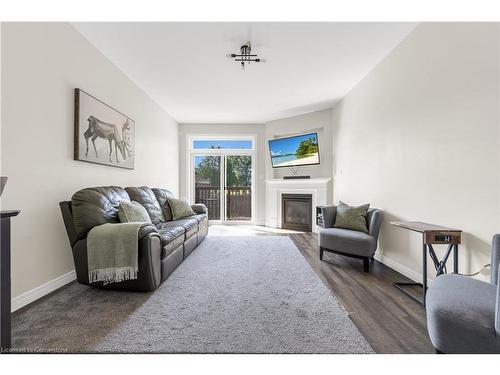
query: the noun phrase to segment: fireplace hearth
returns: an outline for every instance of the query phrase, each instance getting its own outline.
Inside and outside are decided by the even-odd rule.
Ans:
[[[312,194],[281,194],[282,206],[282,228],[286,229],[309,232],[312,231]]]

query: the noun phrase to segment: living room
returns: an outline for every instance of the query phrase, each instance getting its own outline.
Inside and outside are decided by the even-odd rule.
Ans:
[[[2,229],[1,275],[2,353],[243,354],[357,354],[414,354],[500,354],[500,110],[500,27],[498,22],[455,22],[412,21],[405,17],[354,22],[291,22],[207,19],[152,22],[112,22],[61,16],[60,22],[1,22],[1,191]]]

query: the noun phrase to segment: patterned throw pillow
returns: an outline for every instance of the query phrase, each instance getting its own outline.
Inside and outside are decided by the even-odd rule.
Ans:
[[[151,220],[145,208],[139,203],[135,201],[129,202],[125,201],[121,201],[118,208],[118,215],[120,222],[124,223],[129,222],[140,222],[151,223]]]
[[[336,217],[334,227],[338,228],[349,229],[366,233],[368,233],[367,225],[366,220],[367,214],[370,204],[367,204],[359,206],[349,206],[341,201],[340,200],[338,206],[337,204]]]
[[[171,220],[177,220],[181,219],[185,217],[191,216],[196,214],[192,209],[189,203],[186,199],[182,199],[170,198],[166,198],[172,212],[172,215],[173,219]]]

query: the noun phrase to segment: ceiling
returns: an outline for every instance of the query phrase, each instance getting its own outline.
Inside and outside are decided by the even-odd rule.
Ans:
[[[95,46],[131,79],[159,104],[179,123],[259,123],[331,107],[346,94],[415,27],[416,23],[118,23],[104,22],[100,23],[73,23],[75,27]],[[240,45],[248,41],[252,42],[252,53],[257,53],[266,62],[250,64],[243,72],[239,65],[227,57],[230,52],[238,53]]]

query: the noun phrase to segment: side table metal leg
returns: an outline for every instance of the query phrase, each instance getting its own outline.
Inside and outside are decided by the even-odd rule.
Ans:
[[[422,261],[422,284],[423,288],[422,293],[422,299],[424,307],[425,307],[425,302],[427,287],[427,246],[424,242],[423,246]]]
[[[458,273],[458,245],[456,244],[454,245],[453,254],[453,268],[454,273]]]

